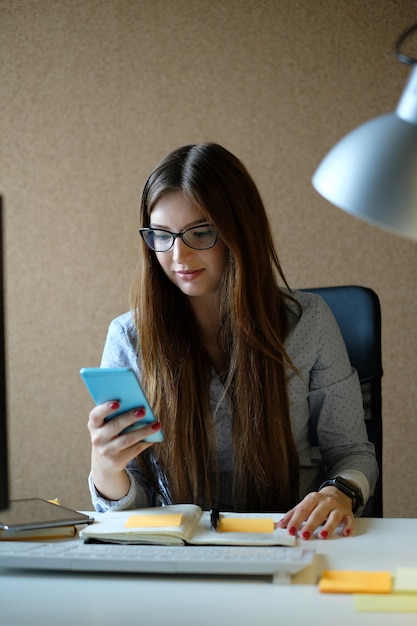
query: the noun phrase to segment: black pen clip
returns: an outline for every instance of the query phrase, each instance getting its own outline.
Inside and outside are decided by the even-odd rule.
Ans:
[[[220,514],[219,510],[215,508],[211,508],[210,513],[210,519],[211,527],[212,531],[217,529],[220,517]]]

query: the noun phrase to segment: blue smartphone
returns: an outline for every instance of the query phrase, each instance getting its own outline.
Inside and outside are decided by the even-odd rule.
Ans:
[[[118,415],[140,407],[144,407],[146,411],[145,416],[136,423],[123,430],[121,434],[142,428],[156,421],[147,399],[133,370],[129,368],[81,368],[80,374],[95,404],[100,404],[111,401],[117,400],[120,404],[120,408],[106,418],[110,419]],[[161,430],[144,439],[144,441],[151,442],[158,442],[164,440],[164,438]]]

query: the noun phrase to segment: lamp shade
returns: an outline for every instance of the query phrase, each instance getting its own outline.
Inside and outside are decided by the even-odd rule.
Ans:
[[[350,133],[334,146],[320,164],[312,179],[313,185],[319,193],[336,206],[364,220],[401,235],[417,240],[417,66],[412,71],[408,82],[395,112],[380,116],[362,125]]]

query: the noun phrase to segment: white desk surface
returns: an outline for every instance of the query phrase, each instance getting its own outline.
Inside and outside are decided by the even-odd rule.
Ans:
[[[327,540],[311,539],[307,545],[317,551],[314,563],[293,579],[290,585],[273,585],[267,577],[210,577],[87,574],[40,572],[25,572],[9,569],[0,571],[0,626],[25,626],[30,625],[55,626],[120,626],[137,624],[141,626],[286,626],[365,626],[369,625],[390,626],[417,625],[417,613],[363,613],[355,611],[352,595],[334,594],[319,594],[317,586],[318,577],[324,569],[388,570],[394,574],[398,566],[417,566],[417,519],[358,519],[354,536],[347,538],[335,537]]]

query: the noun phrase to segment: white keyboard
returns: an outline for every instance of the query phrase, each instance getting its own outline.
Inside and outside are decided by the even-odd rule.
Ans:
[[[226,546],[160,546],[138,545],[96,544],[85,544],[80,539],[50,543],[30,542],[0,542],[0,567],[31,569],[125,573],[185,574],[248,575],[271,575],[275,582],[289,582],[292,575],[301,571],[312,562],[315,551],[297,547],[256,547]]]

